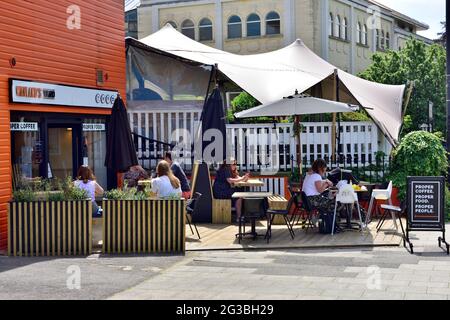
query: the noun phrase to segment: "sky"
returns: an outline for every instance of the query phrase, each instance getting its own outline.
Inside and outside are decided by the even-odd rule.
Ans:
[[[445,0],[374,0],[406,15],[419,21],[428,24],[430,28],[429,30],[419,32],[420,35],[433,39],[438,38],[437,33],[441,32],[442,28],[439,21],[445,21]]]

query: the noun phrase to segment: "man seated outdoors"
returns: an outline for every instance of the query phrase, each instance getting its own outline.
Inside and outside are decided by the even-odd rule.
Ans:
[[[182,196],[183,198],[188,199],[191,197],[191,191],[187,177],[184,171],[180,165],[175,161],[173,161],[171,152],[165,152],[165,156],[164,160],[170,165],[170,168],[174,175],[179,180],[181,184]]]
[[[335,200],[329,197],[328,194],[322,194],[329,188],[333,186],[333,182],[327,179],[323,179],[325,176],[327,166],[326,162],[322,159],[316,159],[313,164],[311,170],[306,176],[303,183],[303,190],[308,198],[312,207],[320,211],[325,212],[334,212]]]

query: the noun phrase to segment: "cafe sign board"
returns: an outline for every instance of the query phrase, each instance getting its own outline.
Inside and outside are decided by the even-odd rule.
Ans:
[[[10,131],[22,131],[27,132],[34,131],[38,131],[38,123],[36,122],[10,122]]]
[[[24,103],[33,104],[52,105],[103,108],[112,108],[114,101],[118,95],[117,91],[73,86],[34,81],[14,79],[10,79],[10,103]]]
[[[434,228],[441,230],[443,227],[445,221],[444,214],[444,209],[445,181],[443,177],[408,177],[408,222],[410,227],[416,229],[424,228],[425,229]]]
[[[440,247],[443,242],[446,246],[448,255],[450,252],[449,245],[445,239],[445,191],[445,177],[407,177],[407,215],[406,242],[410,244],[411,254],[413,251],[413,246],[408,235],[410,231],[437,231],[442,232],[442,237],[438,237],[438,243]]]

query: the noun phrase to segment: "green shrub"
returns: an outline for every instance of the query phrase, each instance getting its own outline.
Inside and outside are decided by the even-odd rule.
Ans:
[[[47,193],[47,197],[48,201],[62,201],[66,200],[65,195],[63,191],[59,191],[57,192],[49,192]]]
[[[447,153],[442,145],[442,141],[435,135],[431,133],[423,131],[415,131],[409,133],[402,139],[400,144],[393,152],[393,157],[390,178],[395,186],[399,188],[399,199],[404,200],[406,196],[406,180],[408,176],[446,176],[448,168]]]
[[[105,193],[104,197],[107,199],[112,200],[144,200],[148,199],[148,197],[146,193],[141,191],[138,191],[137,188],[124,188],[123,190],[121,189],[113,189],[106,192]]]
[[[87,191],[74,186],[72,186],[65,190],[64,195],[65,200],[71,201],[80,200],[85,200],[89,198]]]
[[[29,202],[36,201],[36,197],[37,199],[35,192],[30,188],[26,188],[18,190],[17,190],[13,192],[13,197],[15,201],[20,202]]]

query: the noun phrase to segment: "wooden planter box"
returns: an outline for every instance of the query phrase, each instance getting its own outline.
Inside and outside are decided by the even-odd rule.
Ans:
[[[185,225],[186,221],[185,212],[185,200],[161,200],[103,200],[103,253],[185,253]]]
[[[89,255],[92,251],[92,202],[89,200],[81,200],[79,201],[45,201],[19,202],[11,201],[8,205],[8,255],[13,256],[49,256],[72,255]]]

